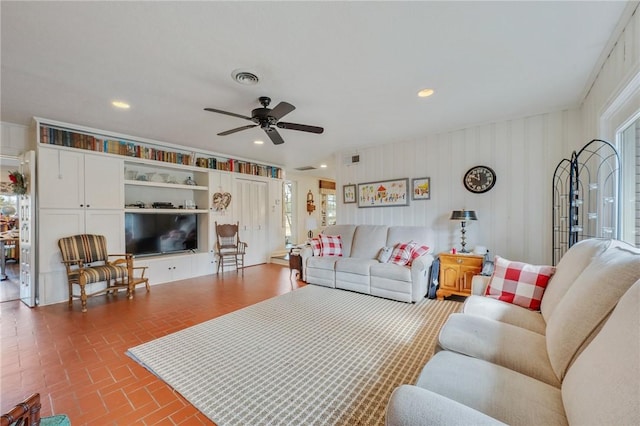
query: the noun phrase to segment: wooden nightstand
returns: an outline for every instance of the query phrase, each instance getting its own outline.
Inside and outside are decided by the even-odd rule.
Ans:
[[[300,276],[299,280],[303,280],[302,269],[302,259],[300,255],[300,248],[292,247],[289,253],[289,266],[292,273],[294,270],[298,271]]]
[[[472,277],[481,273],[482,270],[484,257],[482,256],[467,254],[456,254],[443,253],[439,254],[440,261],[439,288],[436,294],[438,300],[442,300],[446,297],[453,295],[469,296],[471,293],[471,287]]]

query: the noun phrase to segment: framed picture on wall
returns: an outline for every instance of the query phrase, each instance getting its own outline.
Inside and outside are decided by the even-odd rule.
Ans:
[[[429,176],[422,178],[416,178],[412,179],[412,200],[429,200],[431,195],[430,180]]]
[[[356,202],[356,185],[354,184],[343,185],[343,201],[345,204],[354,203]]]
[[[358,207],[362,208],[367,207],[382,207],[405,206],[409,205],[409,178],[371,182],[358,184]]]

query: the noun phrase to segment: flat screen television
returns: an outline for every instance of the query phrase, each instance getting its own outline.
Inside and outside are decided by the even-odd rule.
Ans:
[[[125,232],[126,252],[139,256],[181,252],[198,249],[197,214],[189,213],[185,214],[175,213],[129,213],[125,214]]]

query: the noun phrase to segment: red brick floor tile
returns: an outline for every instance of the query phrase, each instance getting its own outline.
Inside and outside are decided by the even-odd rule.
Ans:
[[[150,293],[139,290],[131,301],[121,293],[115,296],[100,296],[89,299],[88,312],[83,314],[77,301],[69,309],[67,302],[30,309],[18,301],[0,303],[0,336],[2,340],[0,355],[0,405],[4,413],[34,392],[41,393],[42,416],[66,413],[74,426],[191,425],[214,425],[211,421],[171,388],[127,356],[125,352],[129,348],[292,290],[305,284],[291,280],[288,268],[269,264],[246,268],[245,276],[229,272],[221,276],[212,275],[155,286]]]

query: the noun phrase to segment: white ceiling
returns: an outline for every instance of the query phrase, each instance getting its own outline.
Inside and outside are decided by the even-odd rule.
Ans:
[[[590,77],[628,3],[615,1],[525,2],[16,2],[0,1],[1,27],[1,121],[30,125],[33,115],[282,165],[288,169],[327,162],[331,167],[324,174],[332,174],[332,154],[341,150],[413,139],[476,124],[577,106],[588,88]],[[202,111],[205,106],[249,116],[260,95],[272,97],[272,107],[285,100],[298,108],[282,120],[325,127],[324,134],[318,135],[289,130],[279,130],[286,143],[275,147],[258,127],[221,138],[215,134],[250,123],[241,119]],[[232,70],[240,68],[256,72],[261,80],[257,86],[243,86],[231,80]],[[109,104],[116,98],[131,103],[131,110],[117,110]],[[418,89],[428,87],[436,90],[432,98],[417,98]],[[263,146],[253,145],[255,139],[266,140]]]

